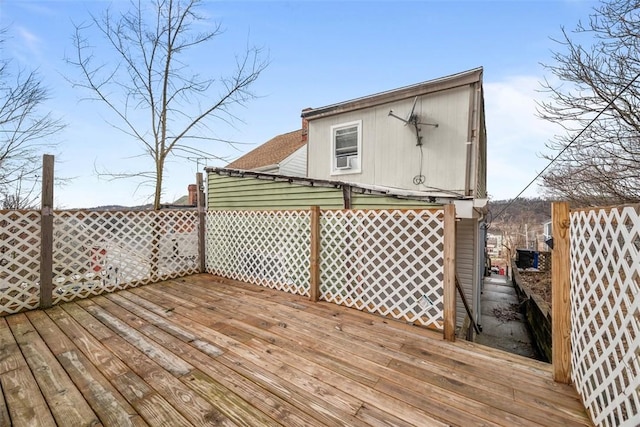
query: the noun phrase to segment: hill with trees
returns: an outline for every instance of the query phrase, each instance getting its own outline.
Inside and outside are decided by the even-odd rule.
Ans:
[[[551,220],[551,200],[540,198],[521,198],[514,200],[498,200],[489,202],[488,226],[489,232],[502,231],[505,227],[511,229],[516,225],[522,225],[527,224],[529,229],[542,228],[542,224]]]

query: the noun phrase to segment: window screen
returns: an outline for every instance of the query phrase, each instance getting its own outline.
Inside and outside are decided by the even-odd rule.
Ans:
[[[349,128],[337,129],[335,132],[335,144],[336,156],[357,155],[358,130],[358,126],[348,127]]]

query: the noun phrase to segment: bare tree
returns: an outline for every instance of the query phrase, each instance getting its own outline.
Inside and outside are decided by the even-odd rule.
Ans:
[[[15,66],[4,54],[4,46],[6,29],[0,29],[0,46],[3,51],[0,60],[0,205],[5,208],[20,209],[29,207],[33,200],[37,173],[40,167],[40,157],[44,148],[51,148],[56,145],[50,138],[64,127],[63,123],[48,113],[42,113],[40,109],[43,103],[49,99],[49,92],[43,84],[36,71],[26,71]]]
[[[92,99],[100,101],[114,113],[117,120],[111,124],[141,145],[141,155],[152,161],[152,166],[146,170],[111,174],[111,179],[136,178],[154,187],[154,209],[160,208],[166,162],[169,156],[203,154],[188,142],[193,139],[217,141],[212,137],[211,126],[215,120],[229,123],[235,121],[233,107],[244,104],[255,96],[248,90],[268,64],[260,48],[247,47],[241,56],[235,57],[235,69],[227,77],[207,78],[190,72],[184,58],[187,51],[205,44],[221,34],[220,24],[210,22],[197,12],[202,0],[154,0],[149,3],[151,12],[140,1],[132,2],[130,11],[114,16],[109,9],[100,17],[93,16],[90,25],[76,25],[74,38],[75,58],[67,60],[81,71],[82,79],[73,83],[77,87],[88,89]],[[113,55],[118,59],[114,63],[111,57],[97,65],[94,50],[85,34],[91,27],[95,27],[106,42],[108,53],[101,48],[99,53]]]
[[[546,145],[554,153],[547,156],[548,160],[561,153],[558,159],[543,179],[550,196],[567,199],[579,205],[628,202],[640,200],[640,78],[640,0],[611,0],[598,6],[585,25],[581,21],[571,33],[562,28],[562,38],[557,41],[562,49],[553,55],[554,64],[543,65],[556,79],[543,81],[543,86],[550,96],[549,101],[540,102],[538,112],[542,118],[562,126],[567,132],[556,137]],[[602,111],[601,116],[571,144],[571,141]]]
[[[10,185],[0,188],[0,209],[18,210],[23,209],[35,209],[38,205],[38,200],[40,196],[40,192],[38,188],[39,181],[39,176],[32,171],[28,174],[23,171],[17,174],[17,179]]]

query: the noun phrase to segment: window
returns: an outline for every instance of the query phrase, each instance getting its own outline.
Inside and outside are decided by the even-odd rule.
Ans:
[[[334,126],[331,127],[332,143],[332,174],[338,174],[359,173],[361,170],[361,121],[357,121]]]

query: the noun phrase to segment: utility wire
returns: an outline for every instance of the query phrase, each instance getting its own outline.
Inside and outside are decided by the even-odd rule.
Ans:
[[[634,82],[640,78],[640,72],[611,100],[607,104],[573,139],[547,164],[544,169],[540,172],[525,186],[523,190],[510,201],[497,215],[493,216],[493,220],[497,218],[505,212],[528,188],[562,155],[585,131],[627,90]]]

